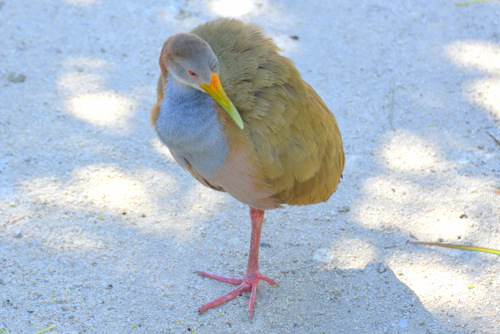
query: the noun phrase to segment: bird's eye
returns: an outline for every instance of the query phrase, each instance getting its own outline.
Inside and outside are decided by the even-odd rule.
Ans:
[[[190,76],[194,77],[198,77],[198,75],[194,72],[190,70],[188,72]]]

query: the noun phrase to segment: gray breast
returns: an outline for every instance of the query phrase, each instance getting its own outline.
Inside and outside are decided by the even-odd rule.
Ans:
[[[218,119],[218,113],[214,106],[215,101],[207,94],[196,89],[178,84],[174,79],[168,78],[163,102],[160,107],[160,111],[156,126],[156,130],[160,139],[170,150],[178,162],[186,166],[186,160],[205,178],[209,179],[214,176],[215,172],[225,163],[229,148],[227,144],[226,136]]]

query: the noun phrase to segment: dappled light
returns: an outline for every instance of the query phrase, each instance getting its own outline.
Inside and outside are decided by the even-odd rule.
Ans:
[[[482,107],[498,120],[500,120],[500,44],[483,41],[467,40],[469,41],[459,41],[451,44],[446,47],[447,55],[459,66],[471,70],[481,70],[484,74],[485,78],[477,79],[465,84],[465,88],[467,97]]]
[[[115,94],[109,93],[87,94],[75,97],[69,101],[70,111],[76,117],[95,125],[105,127],[116,128],[125,130],[129,130],[128,125],[128,116],[133,107],[132,103],[129,100],[118,95]]]
[[[74,210],[86,209],[99,215],[109,215],[122,218],[124,214],[135,214],[139,216],[160,215],[162,226],[170,228],[181,243],[192,239],[192,233],[204,218],[215,216],[219,207],[226,199],[224,193],[207,191],[205,187],[193,181],[192,186],[179,189],[179,180],[171,175],[162,173],[154,169],[141,169],[134,171],[127,171],[114,164],[95,164],[75,169],[69,176],[64,178],[48,177],[33,178],[29,183],[30,190],[26,191],[26,196],[32,201],[38,201],[44,204]],[[138,227],[146,231],[152,228],[147,222],[141,220],[141,224],[134,224]],[[169,199],[173,196],[180,196],[179,201],[173,204],[164,203],[164,199]],[[159,197],[151,198],[151,193],[159,193]]]
[[[448,44],[446,47],[446,53],[456,64],[468,68],[475,68],[479,69],[487,74],[493,74],[500,75],[500,44],[493,43],[488,41],[472,40],[463,40]]]
[[[64,66],[69,70],[59,77],[58,84],[59,88],[63,96],[67,99],[66,104],[66,111],[81,120],[98,127],[116,133],[124,134],[131,131],[130,119],[137,107],[134,102],[130,99],[117,92],[107,89],[107,84],[104,76],[109,70],[110,65],[101,59],[81,57],[68,59]]]
[[[467,158],[449,162],[441,151],[439,143],[406,130],[399,130],[388,134],[380,149],[381,164],[386,168],[386,173],[368,178],[364,183],[365,199],[360,204],[356,211],[362,225],[380,230],[393,229],[403,230],[415,237],[425,240],[456,240],[477,231],[480,220],[471,214],[465,214],[468,210],[458,204],[464,201],[469,203],[468,207],[474,206],[483,207],[482,200],[485,190],[491,187],[490,179],[474,178],[462,175],[461,170],[471,163]],[[491,158],[487,154],[481,158],[487,160]],[[443,178],[445,172],[447,177]]]
[[[453,180],[445,183],[428,181],[422,184],[412,177],[397,176],[399,177],[379,176],[370,178],[365,182],[364,187],[366,198],[355,211],[362,225],[382,231],[389,229],[396,229],[402,231],[421,240],[436,240],[441,239],[455,241],[473,233],[477,231],[480,225],[479,213],[475,214],[476,210],[484,209],[485,205],[482,203],[484,194],[488,192],[490,185],[487,180],[472,179],[454,174]],[[469,205],[465,208],[457,203],[468,200]]]
[[[209,2],[209,6],[214,13],[221,16],[232,17],[238,18],[255,10],[258,6],[262,6],[262,1],[248,0],[232,1],[234,0],[212,0]]]
[[[365,181],[363,188],[366,194],[366,197],[370,199],[362,202],[357,209],[358,217],[360,224],[381,230],[391,225],[401,225],[405,220],[402,214],[406,212],[406,215],[408,215],[407,209],[404,208],[405,204],[416,201],[413,194],[423,191],[421,187],[409,181],[401,180],[397,180],[384,176],[376,176]]]
[[[141,183],[124,174],[113,166],[105,166],[97,165],[81,169],[75,172],[75,178],[77,181],[77,186],[83,194],[84,200],[94,205],[103,207],[114,210],[126,210],[129,208],[133,208],[138,205],[147,205],[147,195],[146,190]]]
[[[442,250],[437,247],[411,246],[403,242],[415,240],[495,247],[498,243],[498,236],[477,237],[497,225],[498,205],[491,204],[499,200],[492,191],[496,181],[495,174],[499,170],[494,167],[480,175],[472,171],[478,166],[488,165],[498,157],[494,141],[480,140],[478,134],[487,135],[483,128],[496,128],[486,121],[476,123],[474,129],[476,136],[470,139],[464,129],[460,128],[450,131],[454,126],[443,123],[444,119],[438,116],[441,122],[437,123],[430,117],[424,128],[415,129],[411,123],[384,134],[378,149],[377,161],[383,169],[381,173],[367,177],[362,186],[364,195],[352,212],[360,225],[382,233],[392,233],[393,239],[401,239],[401,248],[385,252],[386,263],[395,273],[398,278],[418,295],[427,309],[433,312],[464,312],[464,305],[484,311],[472,311],[463,316],[464,323],[486,313],[476,302],[483,298],[488,299],[488,292],[492,281],[483,272],[495,271],[495,259],[489,255],[465,253],[457,250]],[[500,113],[500,46],[489,42],[468,40],[450,43],[445,47],[444,54],[455,66],[468,75],[468,80],[454,84],[462,89],[450,91],[448,95],[438,91],[411,91],[407,94],[415,101],[413,113],[431,112],[429,114],[444,112],[456,122],[469,123],[470,116],[463,110],[453,110],[448,115],[449,101],[460,96],[480,108],[472,108],[476,112],[483,110],[498,120]],[[494,260],[489,266],[477,268],[481,258]],[[483,149],[484,142],[488,142],[490,149]],[[468,140],[466,146],[459,141]],[[486,212],[494,213],[490,217]],[[428,136],[433,131],[436,135]]]
[[[455,310],[460,309],[466,305],[469,307],[474,304],[474,300],[484,298],[488,292],[488,287],[482,284],[476,273],[457,262],[452,265],[448,265],[445,261],[439,261],[438,266],[430,265],[436,261],[436,257],[429,254],[423,254],[417,257],[404,255],[398,257],[394,256],[388,259],[388,264],[392,267],[397,268],[396,274],[399,279],[421,297],[424,304],[427,304],[432,311],[446,310],[449,309]],[[444,253],[449,254],[453,252],[445,250]]]
[[[390,136],[386,144],[382,147],[381,154],[388,168],[402,172],[417,172],[427,174],[434,172],[443,170],[447,168],[447,164],[443,159],[435,143],[408,131],[398,131]]]
[[[437,239],[455,240],[464,236],[471,234],[474,230],[478,228],[478,222],[474,219],[463,219],[465,218],[460,211],[457,211],[450,207],[429,207],[429,211],[424,213],[419,217],[419,221],[421,224],[420,238],[427,240],[439,240]]]
[[[99,212],[119,212],[131,210],[134,211],[150,211],[156,209],[148,199],[148,194],[144,184],[137,179],[133,174],[127,173],[113,165],[96,164],[78,168],[72,174],[70,178],[62,179],[58,179],[53,177],[37,178],[32,180],[31,183],[34,187],[29,193],[31,198],[54,205],[76,209],[89,205]]]
[[[496,119],[500,120],[500,71],[497,78],[498,79],[483,80],[479,80],[471,82],[469,90],[471,94],[470,96],[472,100],[478,104],[483,108],[491,113]]]
[[[376,259],[376,254],[377,252],[375,246],[364,240],[357,238],[350,238],[346,237],[336,241],[334,245],[329,249],[318,249],[314,255],[314,259],[320,262],[329,270],[337,268],[342,270],[357,269],[362,269]]]
[[[494,1],[463,7],[432,1],[415,7],[409,2],[290,2],[211,0],[139,1],[65,0],[36,2],[0,2],[0,14],[7,17],[0,32],[5,47],[0,51],[5,67],[0,74],[0,263],[3,317],[0,328],[9,333],[33,333],[57,323],[62,332],[142,332],[161,333],[246,332],[251,327],[258,332],[350,333],[361,332],[498,333],[499,291],[498,255],[410,244],[416,240],[499,248],[500,186],[499,182],[500,52],[496,22],[499,5]],[[157,137],[148,117],[155,95],[160,50],[166,37],[222,15],[261,25],[286,56],[290,58],[336,116],[343,137],[347,163],[339,187],[328,202],[310,206],[291,206],[266,212],[261,245],[262,273],[277,279],[279,288],[261,284],[254,320],[247,320],[245,298],[201,316],[195,311],[206,299],[224,292],[227,286],[197,277],[196,270],[211,270],[230,275],[242,275],[250,237],[248,207],[225,193],[206,188],[184,171]]]
[[[158,209],[149,199],[149,195],[145,181],[140,179],[137,175],[147,175],[148,171],[130,173],[123,170],[114,165],[96,164],[78,168],[68,177],[63,179],[52,177],[35,178],[29,182],[31,186],[27,194],[32,200],[36,200],[53,205],[70,208],[74,210],[90,206],[99,213],[110,212],[120,213],[124,211],[151,212]],[[168,185],[168,180],[162,179],[163,184]],[[175,180],[171,179],[171,184],[175,184]]]

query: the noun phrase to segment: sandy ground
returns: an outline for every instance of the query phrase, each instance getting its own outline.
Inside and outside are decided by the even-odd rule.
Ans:
[[[235,8],[230,1],[188,0],[182,1],[0,0],[0,328],[10,334],[33,333],[58,324],[52,333],[500,333],[500,257],[490,254],[411,245],[410,240],[437,241],[500,248],[499,144],[492,137],[500,138],[500,1],[456,7],[453,0],[423,1],[243,1]],[[248,209],[234,199],[201,186],[177,165],[159,143],[149,123],[149,107],[154,103],[159,51],[165,39],[171,34],[192,29],[196,25],[221,15],[230,15],[262,25],[336,114],[344,138],[347,163],[342,183],[328,203],[267,212],[261,250],[261,272],[279,281],[279,288],[261,283],[253,320],[247,314],[248,294],[199,316],[196,308],[229,290],[229,285],[198,276],[193,271],[202,269],[234,275],[244,274],[250,233]]]

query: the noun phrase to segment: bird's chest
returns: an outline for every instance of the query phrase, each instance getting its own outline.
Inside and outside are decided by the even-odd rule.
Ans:
[[[156,130],[160,139],[170,150],[177,161],[186,168],[189,162],[203,177],[210,178],[224,165],[229,151],[226,135],[223,130],[219,120],[218,113],[214,106],[214,100],[208,95],[194,89],[167,82],[164,99],[160,107],[160,111],[156,126]]]

